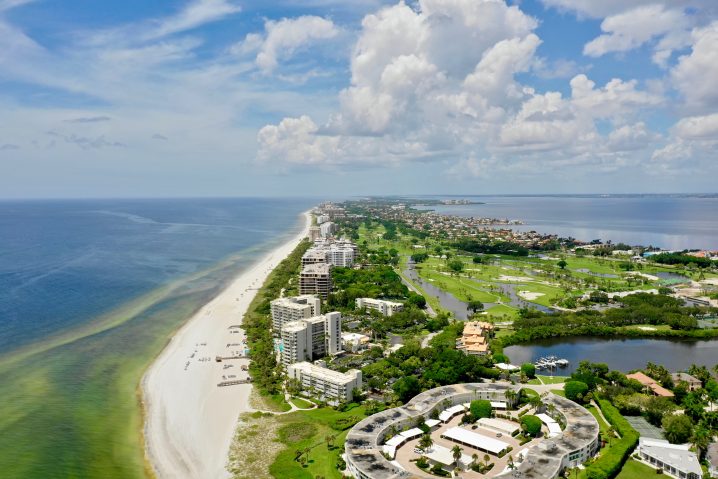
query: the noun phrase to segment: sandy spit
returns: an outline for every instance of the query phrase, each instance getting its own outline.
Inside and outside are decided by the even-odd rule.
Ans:
[[[243,317],[256,292],[273,268],[290,253],[307,234],[311,223],[309,214],[305,213],[306,221],[302,232],[271,252],[232,281],[225,290],[198,311],[174,336],[145,374],[141,383],[145,414],[144,432],[147,456],[158,478],[196,478],[209,479],[230,477],[227,468],[228,454],[239,415],[252,410],[249,404],[250,384],[217,387],[221,381],[247,378],[247,372],[241,370],[241,366],[248,364],[247,360],[215,361],[216,355],[227,356],[243,351],[244,331],[234,326],[240,325]]]

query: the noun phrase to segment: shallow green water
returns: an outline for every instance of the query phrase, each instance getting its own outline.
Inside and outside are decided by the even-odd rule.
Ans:
[[[200,306],[217,294],[223,283],[237,271],[238,265],[233,261],[224,267],[156,291],[97,321],[106,325],[97,329],[72,332],[77,337],[54,340],[63,344],[35,346],[31,349],[17,352],[0,360],[0,421],[0,477],[7,478],[139,478],[147,476],[141,433],[142,423],[138,386],[144,370],[161,350],[174,330]]]

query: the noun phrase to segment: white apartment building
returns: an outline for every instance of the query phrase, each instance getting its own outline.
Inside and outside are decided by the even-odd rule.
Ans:
[[[330,265],[344,267],[351,267],[355,259],[355,250],[353,247],[345,246],[338,244],[332,244],[326,252],[327,261]]]
[[[329,215],[325,214],[322,214],[317,216],[317,224],[320,225],[326,222],[330,221],[330,219]]]
[[[300,274],[300,278],[299,291],[300,295],[313,294],[319,295],[322,298],[326,299],[332,288],[330,265],[323,263],[318,263],[304,266]]]
[[[334,241],[321,239],[316,241],[314,245],[306,251],[302,257],[302,267],[311,264],[326,263],[334,266],[351,267],[355,260],[356,256],[356,245],[348,241]]]
[[[287,369],[289,378],[296,379],[300,382],[303,390],[312,392],[318,398],[331,404],[335,404],[341,401],[351,401],[353,398],[353,389],[362,389],[362,374],[360,370],[353,369],[346,372],[342,373],[325,368],[306,362],[300,362],[289,365]]]
[[[282,347],[281,357],[283,366],[288,366],[294,363],[320,358],[325,356],[338,354],[341,350],[341,312],[332,312],[322,315],[287,323],[281,328]]]
[[[315,295],[303,295],[301,296],[280,298],[271,301],[272,328],[275,334],[279,335],[283,326],[287,323],[294,321],[311,318],[320,314],[320,299]]]
[[[403,310],[404,306],[402,303],[369,298],[358,298],[355,300],[356,308],[360,309],[363,308],[375,310],[386,316],[391,316],[395,313]]]
[[[327,238],[331,236],[338,231],[338,227],[334,222],[329,221],[323,223],[319,226],[320,232],[322,238]]]

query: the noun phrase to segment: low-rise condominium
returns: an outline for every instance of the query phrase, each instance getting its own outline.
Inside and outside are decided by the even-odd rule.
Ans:
[[[395,313],[403,310],[404,306],[402,303],[383,300],[368,298],[358,298],[355,300],[356,308],[360,309],[364,308],[377,311],[386,316],[391,316]]]
[[[353,369],[343,373],[325,368],[308,362],[298,362],[287,367],[287,374],[290,379],[295,379],[299,381],[303,390],[309,392],[316,397],[331,404],[335,404],[339,402],[350,402],[353,398],[353,390],[362,388],[362,374],[360,370]]]

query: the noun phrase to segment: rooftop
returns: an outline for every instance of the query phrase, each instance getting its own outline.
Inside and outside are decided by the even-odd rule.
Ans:
[[[694,473],[699,476],[702,475],[702,469],[695,453],[689,450],[689,445],[670,444],[667,440],[644,438],[639,438],[639,450],[666,463],[685,473]]]
[[[307,362],[300,362],[289,365],[288,368],[300,369],[304,373],[308,374],[316,378],[324,379],[325,380],[336,383],[347,383],[353,381],[358,370],[350,370],[345,373],[341,373],[337,371],[332,370]]]

